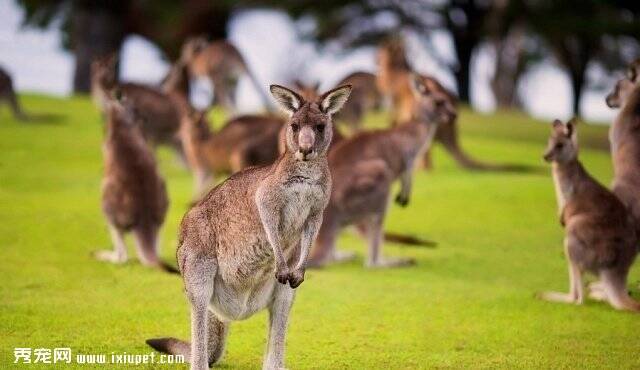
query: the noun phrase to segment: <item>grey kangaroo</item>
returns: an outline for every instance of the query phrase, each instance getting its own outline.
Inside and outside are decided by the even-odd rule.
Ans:
[[[103,147],[104,161],[105,165],[102,186],[102,208],[108,224],[113,244],[113,250],[101,250],[94,253],[98,260],[114,263],[123,263],[127,261],[127,250],[124,241],[124,233],[130,231],[134,233],[139,260],[145,265],[160,268],[169,272],[178,272],[174,268],[161,261],[158,255],[158,235],[165,218],[168,206],[168,200],[165,183],[158,172],[154,156],[144,140],[140,128],[140,120],[133,106],[125,95],[117,98],[106,98],[105,105],[107,116],[106,135]],[[121,95],[117,90],[114,95]]]
[[[612,108],[620,108],[620,112],[610,128],[609,136],[614,172],[614,178],[612,186],[613,191],[621,200],[635,218],[636,231],[640,234],[640,58],[628,68],[627,75],[618,81],[614,89],[606,98],[607,105]]]
[[[441,93],[438,82],[431,78],[413,74],[410,80],[412,92],[415,96],[414,112],[411,119],[386,130],[364,132],[338,143],[329,155],[329,163],[334,183],[330,201],[324,213],[324,220],[310,260],[311,265],[320,266],[333,262],[340,262],[353,258],[353,254],[349,254],[336,250],[335,244],[338,233],[344,227],[355,223],[369,241],[369,251],[366,263],[368,267],[390,267],[411,264],[413,260],[384,258],[382,255],[383,225],[388,206],[388,201],[392,183],[400,178],[401,190],[395,200],[402,206],[408,205],[416,159],[429,149],[439,125],[455,118],[456,112],[453,105],[447,103],[448,96]]]
[[[593,292],[592,297],[605,300],[617,309],[640,311],[640,304],[629,296],[626,285],[628,272],[637,254],[637,237],[631,216],[618,198],[589,175],[578,159],[578,143],[575,119],[564,125],[561,121],[555,120],[552,125],[552,129],[544,159],[551,163],[560,220],[565,229],[564,247],[569,266],[569,293],[549,292],[540,293],[539,298],[550,301],[577,304],[582,304],[584,299],[583,273],[588,272],[595,274],[600,280]]]
[[[348,98],[351,86],[343,86],[326,92],[316,100],[308,102],[292,90],[273,84],[270,89],[276,101],[290,116],[287,126],[287,150],[271,165],[246,169],[235,174],[209,192],[207,196],[186,214],[181,225],[177,255],[178,264],[183,277],[187,297],[191,305],[191,343],[171,338],[151,339],[146,342],[158,351],[183,355],[191,362],[191,369],[202,370],[219,361],[223,354],[226,336],[231,322],[245,319],[266,308],[269,312],[269,331],[263,369],[279,369],[284,367],[285,337],[289,313],[294,297],[294,291],[304,280],[307,257],[322,221],[322,213],[330,197],[331,179],[326,157],[333,131],[331,116],[339,110]]]

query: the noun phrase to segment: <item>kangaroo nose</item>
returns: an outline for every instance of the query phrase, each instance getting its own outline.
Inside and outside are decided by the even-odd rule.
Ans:
[[[305,127],[300,131],[299,138],[299,149],[302,154],[308,154],[312,152],[313,146],[315,139],[313,131],[310,127]]]

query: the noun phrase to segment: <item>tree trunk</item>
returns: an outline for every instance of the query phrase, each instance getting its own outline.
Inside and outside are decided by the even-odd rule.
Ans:
[[[458,96],[461,102],[466,103],[470,103],[470,76],[471,60],[475,44],[463,40],[456,43],[456,48],[458,60],[458,67],[455,72],[455,76],[458,89]]]
[[[522,108],[522,103],[518,96],[517,91],[518,83],[525,69],[526,64],[525,59],[524,40],[525,36],[523,27],[513,27],[506,36],[494,41],[494,46],[496,54],[496,63],[494,75],[491,81],[491,86],[496,102],[497,108],[516,109]]]
[[[577,35],[573,35],[555,43],[555,49],[560,61],[568,71],[570,78],[571,86],[573,95],[572,100],[572,104],[573,114],[580,115],[580,102],[584,87],[587,68],[592,52],[595,48],[593,40]]]
[[[580,116],[580,103],[583,90],[585,74],[585,70],[579,70],[577,71],[571,71],[570,75],[572,92],[573,96],[572,97],[572,111],[575,116]]]
[[[73,26],[73,34],[72,32],[75,58],[75,68],[73,84],[74,92],[79,93],[87,93],[90,89],[90,83],[91,63],[95,58],[119,51],[125,35],[122,15],[112,9],[97,7],[78,7],[74,9],[72,28]],[[113,6],[118,1],[115,1],[110,5]]]

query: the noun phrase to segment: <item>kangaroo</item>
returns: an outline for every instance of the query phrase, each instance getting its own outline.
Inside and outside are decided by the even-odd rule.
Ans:
[[[627,207],[634,218],[637,232],[640,236],[640,108],[640,59],[637,59],[628,69],[626,77],[618,81],[614,89],[606,98],[607,105],[612,108],[620,108],[620,112],[610,128],[609,135],[614,172],[614,178],[612,186],[613,191]]]
[[[130,101],[143,117],[141,129],[144,137],[152,146],[161,145],[166,145],[172,148],[183,158],[183,153],[178,135],[181,119],[184,113],[184,106],[176,103],[175,97],[170,96],[159,89],[135,83],[118,83],[116,75],[117,56],[112,55],[107,57],[98,59],[92,63],[91,93],[94,101],[100,110],[105,113],[105,102],[108,98],[109,92],[117,87]]]
[[[197,37],[187,41],[182,49],[189,67],[190,75],[209,78],[214,86],[214,103],[218,104],[232,112],[236,112],[236,91],[239,78],[243,76],[247,76],[262,99],[266,107],[271,108],[270,102],[257,79],[248,66],[238,49],[228,41],[221,40],[209,42],[204,37]]]
[[[221,173],[234,173],[250,166],[264,165],[273,163],[278,158],[278,133],[285,124],[279,117],[264,115],[244,115],[229,120],[218,132],[212,132],[203,112],[193,112],[189,115],[184,117],[180,131],[180,135],[188,163],[194,174],[194,190],[197,197],[203,194],[208,187],[214,180],[214,175]]]
[[[343,108],[337,115],[335,119],[337,122],[344,121],[349,125],[352,131],[357,132],[361,130],[365,113],[375,109],[379,109],[381,105],[382,97],[377,87],[376,77],[373,73],[359,71],[350,74],[340,81],[337,85],[342,85],[349,84],[353,86],[352,92],[348,101]]]
[[[601,290],[600,298],[606,300],[616,309],[640,311],[640,303],[633,300],[628,294],[626,285],[628,272],[636,256],[638,238],[634,228],[631,216],[617,197],[588,174],[578,159],[578,145],[576,121],[572,120],[565,125],[559,120],[554,120],[544,159],[551,163],[560,221],[565,230],[564,248],[569,265],[570,293],[546,292],[539,294],[540,299],[556,302],[582,304],[584,299],[583,286],[583,273],[590,272],[599,277]]]
[[[13,114],[14,118],[20,121],[26,121],[28,118],[27,114],[23,111],[19,103],[13,86],[13,82],[11,77],[7,71],[0,67],[0,104],[5,103],[9,106]]]
[[[382,255],[383,225],[388,206],[388,200],[392,183],[400,178],[401,189],[394,201],[405,207],[409,201],[415,160],[429,148],[440,124],[451,119],[457,113],[441,101],[447,97],[442,96],[436,87],[437,83],[434,79],[414,74],[411,81],[412,90],[416,97],[415,111],[411,120],[388,129],[360,133],[336,145],[329,154],[329,164],[334,182],[330,202],[325,210],[323,223],[309,263],[313,266],[321,266],[334,262],[340,262],[353,258],[353,254],[337,251],[334,243],[341,228],[355,224],[369,240],[369,251],[366,263],[367,267],[391,267],[411,264],[414,260],[384,258]]]
[[[380,91],[391,103],[392,115],[394,124],[410,120],[413,113],[414,95],[411,91],[410,82],[410,77],[413,71],[406,57],[404,42],[399,38],[391,38],[379,48],[377,57],[379,69],[377,76],[377,86]],[[445,149],[462,168],[473,170],[504,171],[520,170],[520,166],[483,163],[469,156],[461,147],[459,141],[458,126],[456,118],[444,123],[438,129],[435,141],[443,145]],[[442,103],[451,105],[457,110],[457,100],[454,95],[438,83],[437,89],[449,97]],[[431,156],[428,150],[421,162],[422,167],[428,169],[432,168]]]
[[[326,157],[332,133],[332,115],[338,111],[347,99],[351,88],[347,85],[328,91],[317,100],[308,102],[292,90],[276,85],[270,85],[271,93],[282,108],[290,115],[287,132],[287,151],[271,165],[251,168],[238,172],[210,191],[208,195],[186,214],[181,224],[177,259],[191,307],[191,343],[172,338],[151,339],[146,342],[155,349],[167,353],[184,355],[190,362],[192,370],[202,370],[219,361],[223,354],[226,337],[231,322],[245,319],[266,308],[269,310],[269,331],[263,369],[284,369],[285,334],[296,288],[303,282],[308,254],[322,221],[322,213],[329,199],[331,186],[331,178]]]
[[[105,167],[102,185],[102,208],[108,224],[113,243],[113,250],[102,250],[95,252],[94,256],[99,260],[119,264],[127,261],[127,252],[123,237],[125,232],[132,231],[135,237],[138,256],[141,262],[147,266],[157,267],[169,272],[178,272],[174,268],[161,261],[158,255],[158,235],[165,218],[168,206],[168,201],[165,183],[158,172],[153,154],[145,143],[139,127],[140,118],[126,95],[119,99],[109,99],[104,101],[107,115],[106,134],[103,149]]]

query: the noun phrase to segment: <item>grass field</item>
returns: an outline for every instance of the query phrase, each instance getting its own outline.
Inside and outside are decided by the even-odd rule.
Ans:
[[[435,170],[416,174],[412,203],[405,209],[393,205],[385,226],[388,230],[425,236],[440,243],[435,250],[386,245],[386,254],[416,257],[416,267],[388,270],[367,270],[363,268],[364,243],[348,229],[339,240],[339,247],[356,251],[360,258],[353,263],[308,272],[293,308],[287,340],[287,366],[292,369],[473,368],[640,368],[640,316],[616,311],[604,304],[589,301],[581,307],[542,302],[533,297],[540,290],[567,290],[568,280],[561,244],[563,233],[558,221],[551,177],[541,158],[549,128],[520,114],[501,113],[484,117],[465,110],[461,115],[463,147],[480,159],[543,166],[542,174],[474,173],[459,170],[438,147],[434,153]],[[0,368],[13,368],[14,347],[50,348],[69,347],[76,353],[108,354],[114,353],[149,354],[145,338],[168,335],[189,338],[189,313],[180,278],[144,268],[135,261],[118,267],[91,260],[90,251],[111,246],[100,208],[101,148],[102,131],[99,116],[88,98],[62,100],[28,95],[22,99],[28,111],[63,115],[58,124],[19,124],[2,108],[0,112]],[[161,171],[167,179],[171,205],[162,234],[162,257],[175,264],[176,229],[191,197],[191,178],[168,151],[160,151]],[[266,312],[232,326],[225,357],[219,367],[229,369],[260,368],[266,341]],[[602,182],[609,184],[612,172],[606,145],[606,127],[582,127],[580,132],[583,164]],[[639,300],[640,268],[633,269],[630,279],[632,294]],[[131,368],[186,368],[186,365],[140,365]],[[378,125],[385,123],[383,117],[370,117]],[[123,368],[122,364],[100,367]]]

